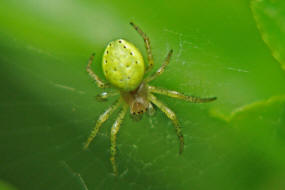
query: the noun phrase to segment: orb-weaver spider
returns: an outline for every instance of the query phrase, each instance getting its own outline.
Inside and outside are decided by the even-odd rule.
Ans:
[[[180,142],[180,146],[179,153],[182,153],[184,145],[184,138],[178,121],[175,113],[153,95],[155,93],[160,94],[194,103],[201,103],[210,102],[216,100],[216,97],[206,98],[201,98],[193,96],[187,96],[175,91],[163,89],[149,85],[149,83],[163,73],[171,58],[173,50],[170,50],[162,66],[155,72],[149,76],[144,78],[145,74],[151,71],[154,63],[149,38],[138,26],[132,22],[130,23],[134,28],[143,38],[147,52],[148,64],[146,69],[143,58],[139,50],[132,44],[126,40],[120,39],[110,42],[107,46],[103,55],[102,68],[108,83],[103,82],[90,68],[94,58],[94,54],[91,55],[87,67],[87,72],[95,81],[99,88],[115,87],[117,89],[117,93],[112,93],[104,92],[98,95],[97,98],[104,100],[111,96],[120,95],[119,99],[110,106],[98,119],[95,126],[85,144],[84,147],[86,149],[94,138],[95,138],[101,126],[110,116],[115,110],[121,107],[119,114],[111,129],[111,162],[115,176],[118,172],[115,160],[116,152],[116,138],[121,124],[129,108],[131,113],[135,118],[139,118],[143,113],[147,111],[152,114],[154,110],[153,105],[157,106],[173,123]]]

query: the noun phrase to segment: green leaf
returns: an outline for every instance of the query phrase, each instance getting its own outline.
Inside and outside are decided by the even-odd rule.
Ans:
[[[254,8],[262,2],[266,11],[269,5],[263,1],[258,2],[213,0],[168,2],[147,0],[142,2],[128,1],[59,1],[11,0],[0,2],[0,113],[0,178],[10,183],[19,189],[64,189],[77,190],[110,189],[232,189],[284,189],[285,168],[284,141],[285,108],[284,104],[285,88],[285,74],[276,61],[275,51],[281,55],[278,61],[282,63],[282,32],[268,32],[269,28],[275,31],[280,25],[275,25],[273,19],[255,20],[261,9]],[[82,150],[83,145],[100,114],[111,105],[115,97],[106,102],[96,102],[96,95],[102,92],[89,77],[85,70],[90,55],[96,52],[95,63],[92,68],[100,77],[104,79],[100,64],[105,47],[109,41],[119,38],[124,38],[136,45],[146,59],[146,53],[142,39],[129,24],[130,21],[136,22],[150,37],[155,63],[154,69],[159,68],[171,48],[175,51],[169,65],[164,73],[151,83],[152,85],[202,97],[218,96],[218,101],[206,104],[192,104],[159,95],[157,97],[175,112],[181,124],[185,140],[185,149],[182,155],[178,155],[179,145],[173,125],[161,111],[157,110],[153,117],[145,115],[139,123],[126,116],[118,136],[118,153],[117,158],[119,173],[118,177],[113,176],[110,160],[110,128],[117,116],[117,112],[105,123],[87,151]],[[283,6],[278,6],[277,20],[282,21]],[[264,43],[264,34],[270,35],[271,41]],[[259,25],[264,28],[261,33]]]

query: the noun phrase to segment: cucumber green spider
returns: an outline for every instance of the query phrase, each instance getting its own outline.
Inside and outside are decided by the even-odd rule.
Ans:
[[[143,38],[147,52],[148,62],[148,66],[146,69],[144,62],[143,57],[138,49],[128,41],[121,39],[116,40],[109,43],[103,55],[102,66],[103,72],[108,82],[108,83],[103,82],[90,68],[94,58],[94,54],[91,55],[87,67],[87,71],[93,80],[94,79],[98,87],[102,88],[115,87],[118,92],[103,92],[96,97],[101,100],[105,100],[109,97],[119,95],[121,96],[102,114],[101,114],[84,146],[85,150],[96,136],[101,126],[110,116],[116,109],[120,108],[121,110],[111,129],[111,162],[114,174],[117,175],[118,171],[115,160],[116,152],[116,141],[118,132],[121,124],[128,110],[135,119],[140,119],[143,113],[147,111],[151,116],[154,111],[153,105],[159,108],[173,122],[180,144],[179,154],[182,153],[184,145],[184,138],[178,121],[175,113],[164,104],[157,99],[153,94],[160,94],[194,103],[201,103],[210,102],[216,100],[216,97],[206,98],[201,98],[193,96],[187,96],[175,91],[163,89],[149,85],[149,83],[163,73],[171,58],[173,50],[170,50],[162,66],[155,72],[149,76],[144,78],[145,74],[151,71],[154,63],[149,38],[138,26],[132,22],[130,23],[134,28]]]

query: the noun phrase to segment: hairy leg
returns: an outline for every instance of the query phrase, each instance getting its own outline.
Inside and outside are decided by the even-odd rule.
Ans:
[[[169,64],[171,56],[172,56],[173,52],[173,50],[171,49],[168,54],[162,66],[154,73],[150,76],[145,79],[146,82],[149,82],[153,80],[164,72],[166,66]]]
[[[105,88],[109,86],[106,84],[93,72],[91,68],[91,65],[94,59],[95,54],[94,53],[90,56],[87,67],[86,66],[86,70],[91,78],[94,79],[98,87],[103,88]]]
[[[100,115],[99,119],[97,121],[95,126],[91,132],[91,133],[88,138],[85,144],[84,145],[84,149],[87,149],[89,145],[96,136],[99,130],[102,125],[116,109],[120,106],[121,102],[121,99],[118,100],[111,105],[104,113]]]
[[[154,62],[152,53],[150,43],[149,37],[136,25],[132,22],[130,22],[130,23],[139,34],[143,37],[145,45],[147,51],[148,59],[148,67],[146,71],[147,72],[151,70],[153,66]]]
[[[117,175],[118,173],[115,159],[116,153],[116,142],[117,134],[120,128],[120,126],[127,112],[128,108],[129,107],[125,104],[119,114],[119,115],[116,120],[111,129],[111,155],[110,159],[113,169],[114,174]]]
[[[179,153],[181,154],[183,152],[184,144],[184,139],[179,123],[177,118],[174,112],[161,102],[158,100],[157,99],[154,95],[150,94],[149,95],[149,100],[153,103],[160,109],[164,112],[169,119],[172,120],[173,123],[176,130],[176,132],[180,142],[180,146]]]
[[[181,99],[189,102],[196,103],[204,103],[213,101],[217,99],[216,97],[204,98],[197,97],[193,96],[187,96],[183,94],[176,91],[169,90],[163,89],[156,87],[152,86],[148,86],[148,88],[150,92],[165,95],[174,98]]]

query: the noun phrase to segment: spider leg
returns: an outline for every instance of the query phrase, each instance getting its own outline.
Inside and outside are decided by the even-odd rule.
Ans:
[[[152,86],[148,86],[148,88],[150,92],[160,94],[165,95],[170,97],[179,99],[194,103],[204,103],[213,101],[217,99],[217,97],[203,98],[198,97],[194,96],[187,96],[183,94],[176,91],[168,90]]]
[[[153,95],[149,93],[149,100],[153,103],[160,109],[164,112],[169,119],[172,120],[173,123],[176,130],[176,132],[180,142],[180,146],[179,153],[181,154],[183,152],[184,144],[184,139],[179,123],[177,118],[174,112],[161,102]]]
[[[136,25],[132,22],[130,22],[130,23],[139,34],[143,37],[145,45],[147,51],[148,59],[148,67],[146,71],[147,72],[148,72],[152,69],[154,62],[152,53],[150,43],[149,37]]]
[[[169,64],[171,56],[172,56],[173,52],[173,50],[171,49],[168,54],[164,61],[164,62],[160,68],[154,73],[150,76],[145,79],[146,82],[149,82],[153,80],[157,77],[163,73],[167,65]]]
[[[127,112],[128,107],[127,104],[125,104],[119,114],[116,120],[111,129],[111,155],[110,159],[113,169],[114,174],[117,175],[117,173],[118,173],[115,159],[116,153],[116,142],[117,134],[120,128],[120,126]]]
[[[107,98],[118,95],[120,94],[117,92],[103,92],[97,95],[96,96],[96,100],[99,101],[107,101]]]
[[[96,136],[101,126],[109,117],[120,105],[121,103],[121,99],[118,100],[111,105],[104,113],[100,115],[99,119],[97,121],[95,126],[91,132],[85,144],[84,145],[84,149],[87,149],[89,145]]]
[[[99,88],[105,88],[109,86],[103,82],[92,70],[91,67],[91,65],[94,59],[95,53],[94,53],[90,56],[87,67],[86,66],[86,70],[91,78],[94,80],[95,80],[96,83]]]

